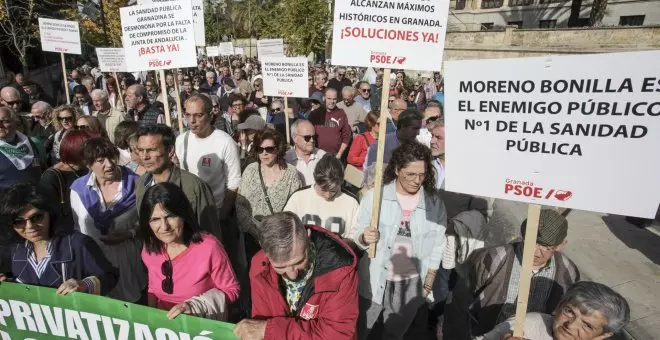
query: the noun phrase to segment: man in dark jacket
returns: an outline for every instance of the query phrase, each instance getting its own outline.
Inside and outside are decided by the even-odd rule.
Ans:
[[[157,108],[149,103],[147,91],[145,87],[139,84],[133,84],[126,91],[126,103],[128,110],[128,114],[136,120],[141,125],[152,125],[166,122],[165,121],[164,114]]]
[[[318,147],[326,152],[335,154],[340,160],[345,153],[352,138],[352,130],[345,112],[337,107],[337,100],[338,92],[331,88],[327,88],[325,92],[324,100],[325,104],[319,108],[310,112],[308,119],[315,127],[318,137]]]
[[[347,86],[352,87],[352,83],[349,79],[345,77],[346,69],[343,67],[338,67],[336,71],[336,76],[328,81],[327,87],[335,89],[338,93],[342,93],[342,90]]]
[[[253,257],[250,270],[250,281],[252,297],[252,319],[243,320],[234,328],[234,333],[240,340],[255,339],[290,339],[331,340],[354,339],[358,314],[357,276],[356,269],[357,260],[353,251],[341,238],[322,228],[315,226],[304,226],[298,217],[290,212],[281,212],[264,218],[258,229],[260,245],[264,248]]]

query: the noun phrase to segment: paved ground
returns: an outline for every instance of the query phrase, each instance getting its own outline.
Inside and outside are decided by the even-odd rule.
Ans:
[[[637,340],[660,340],[660,223],[656,221],[653,227],[641,229],[626,222],[624,217],[583,211],[573,210],[566,215],[569,223],[568,245],[564,251],[576,264],[581,271],[582,279],[600,282],[610,286],[625,297],[631,306],[631,322],[624,335]],[[488,240],[494,243],[503,243],[511,240],[519,235],[518,227],[527,214],[527,205],[508,201],[496,200],[495,211],[491,221],[492,228]]]

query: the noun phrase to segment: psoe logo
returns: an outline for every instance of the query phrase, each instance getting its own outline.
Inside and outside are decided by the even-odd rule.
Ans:
[[[283,96],[289,96],[293,95],[293,92],[291,91],[282,90],[278,90],[278,95]]]
[[[395,56],[389,55],[385,52],[381,52],[371,51],[370,62],[378,64],[387,64],[385,65],[396,64],[403,65],[406,61],[408,57],[399,56]]]
[[[533,181],[515,180],[507,178],[505,182],[504,191],[505,194],[521,197],[545,199],[547,200],[551,200],[555,199],[559,201],[566,201],[573,197],[573,193],[569,190],[561,190],[552,188],[548,189],[535,185]]]

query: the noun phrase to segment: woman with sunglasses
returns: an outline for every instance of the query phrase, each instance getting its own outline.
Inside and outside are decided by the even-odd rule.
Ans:
[[[105,128],[97,117],[84,115],[78,118],[74,127],[76,130],[80,130],[89,131],[94,134],[101,137],[109,140],[108,134]]]
[[[140,234],[144,243],[141,256],[148,273],[148,306],[166,310],[170,319],[182,313],[218,320],[226,320],[226,305],[236,300],[240,291],[239,285],[224,247],[213,235],[202,232],[194,215],[189,201],[180,187],[170,183],[160,183],[151,187],[146,191],[140,207]]]
[[[85,292],[90,294],[105,295],[114,287],[117,281],[117,273],[95,242],[88,237],[76,231],[56,232],[57,216],[52,209],[48,196],[39,191],[33,184],[18,184],[3,192],[0,198],[0,221],[3,230],[13,230],[12,236],[13,244],[10,248],[10,257],[1,260],[11,264],[9,275],[0,274],[0,282],[9,279],[24,284],[56,288],[58,294],[64,295],[74,292]]]
[[[53,125],[57,131],[54,136],[53,143],[53,147],[51,151],[51,164],[57,164],[60,160],[59,150],[60,148],[60,144],[65,134],[69,131],[73,129],[76,124],[77,118],[84,115],[82,111],[78,106],[72,105],[63,105],[54,109],[53,114]]]
[[[96,137],[86,141],[83,145],[81,155],[84,162],[91,172],[74,181],[71,187],[70,199],[75,228],[96,241],[110,262],[119,269],[120,276],[116,287],[108,295],[113,298],[133,303],[141,301],[146,283],[146,274],[142,265],[137,259],[142,245],[136,238],[138,215],[136,204],[136,184],[139,177],[127,168],[118,165],[119,151],[108,139]]]
[[[366,249],[372,244],[376,245],[376,258],[363,257],[360,261],[358,271],[361,277],[359,288],[361,318],[358,322],[358,334],[360,339],[366,339],[376,320],[383,314],[384,332],[382,338],[393,339],[402,339],[415,317],[418,310],[429,297],[445,248],[445,228],[447,220],[445,207],[435,188],[435,176],[431,160],[431,152],[429,148],[416,142],[406,143],[395,149],[384,173],[380,213],[377,229],[371,222],[373,199],[373,189],[368,192],[360,203],[355,241],[361,248]],[[425,326],[416,324],[415,331],[425,330]]]

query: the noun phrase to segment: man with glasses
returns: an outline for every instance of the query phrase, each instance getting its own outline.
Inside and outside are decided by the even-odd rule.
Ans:
[[[36,145],[25,135],[17,130],[17,125],[19,118],[11,108],[7,107],[0,107],[0,190],[8,188],[17,183],[31,183],[35,184],[39,181],[43,164],[39,156]]]
[[[108,94],[106,90],[95,89],[91,94],[94,111],[93,116],[97,117],[102,126],[104,127],[108,134],[110,141],[114,143],[114,133],[118,124],[131,118],[125,115],[120,106],[113,108],[110,103]]]
[[[424,118],[423,123],[418,136],[416,138],[418,142],[430,148],[431,138],[431,133],[427,126],[429,123],[443,118],[442,115],[441,107],[435,103],[440,104],[434,101],[429,101],[428,105],[424,111]]]
[[[364,81],[358,82],[358,95],[354,97],[356,102],[367,112],[371,111],[371,87],[368,82]]]
[[[175,135],[171,128],[162,124],[140,127],[136,133],[137,143],[137,152],[146,171],[139,179],[136,188],[137,207],[140,207],[145,191],[153,185],[166,182],[174,184],[182,189],[191,204],[191,206],[201,228],[215,235],[221,235],[218,212],[213,193],[208,185],[193,174],[174,165],[172,159],[175,154]]]
[[[343,188],[344,178],[344,168],[340,161],[331,155],[326,153],[321,159],[314,170],[314,184],[300,189],[291,196],[283,210],[293,212],[302,220],[303,224],[308,224],[320,226],[340,236],[345,240],[352,239],[352,235],[357,219],[359,204],[358,199]]]
[[[314,184],[314,178],[313,173],[317,164],[326,152],[315,147],[315,142],[317,138],[314,125],[309,120],[296,120],[291,126],[291,133],[294,143],[294,148],[287,151],[285,158],[288,163],[295,166],[303,186]]]
[[[164,123],[165,119],[164,114],[157,108],[149,103],[146,88],[139,84],[134,84],[127,89],[125,99],[128,110],[128,114],[132,117],[141,125],[151,125]]]
[[[32,105],[31,115],[34,120],[34,125],[30,133],[30,136],[40,139],[46,147],[46,151],[50,151],[49,145],[52,146],[52,139],[56,131],[52,123],[51,115],[52,111],[51,105],[43,101],[38,101]]]
[[[364,122],[368,112],[360,105],[355,102],[355,89],[351,86],[345,86],[341,92],[342,93],[343,101],[338,103],[337,107],[341,109],[345,112],[352,130],[355,133],[365,132],[358,130],[358,125]]]
[[[325,90],[324,102],[324,106],[310,112],[308,119],[315,127],[318,138],[318,147],[329,153],[335,154],[338,159],[342,159],[352,138],[352,132],[345,112],[337,107],[337,92],[331,88]]]
[[[346,76],[346,67],[338,67],[336,71],[336,77],[329,80],[327,87],[335,89],[338,93],[342,93],[342,90],[346,87],[352,87],[352,83]]]
[[[444,338],[460,340],[482,335],[490,331],[497,325],[515,315],[522,262],[523,242],[519,241],[511,244],[489,248],[474,254],[463,264],[467,272],[465,276],[459,275],[451,303],[447,306],[443,328]],[[564,216],[552,209],[542,209],[539,220],[538,235],[529,235],[536,238],[536,246],[531,270],[532,274],[527,312],[552,314],[556,309],[563,295],[580,277],[579,271],[573,262],[560,252],[566,244],[568,223]],[[521,224],[521,231],[524,239],[527,220]]]

